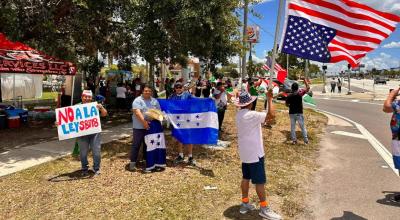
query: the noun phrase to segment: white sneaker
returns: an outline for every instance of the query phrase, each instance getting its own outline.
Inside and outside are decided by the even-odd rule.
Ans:
[[[268,206],[264,208],[260,208],[260,210],[259,215],[264,218],[271,220],[280,220],[283,218],[278,214],[276,213]]]
[[[249,211],[255,210],[256,209],[255,206],[249,203],[242,203],[239,211],[241,214],[245,214]]]

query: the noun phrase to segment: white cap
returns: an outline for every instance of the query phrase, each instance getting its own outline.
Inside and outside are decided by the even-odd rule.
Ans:
[[[91,90],[83,90],[82,95],[83,96],[91,96],[92,98],[93,94]]]

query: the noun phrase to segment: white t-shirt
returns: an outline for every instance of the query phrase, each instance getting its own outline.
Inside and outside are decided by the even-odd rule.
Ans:
[[[126,91],[127,91],[125,87],[117,87],[116,90],[117,94],[117,98],[126,98]]]
[[[236,119],[236,123],[238,135],[239,154],[240,158],[243,163],[255,163],[259,161],[259,157],[260,158],[265,156],[262,135],[261,124],[264,123],[267,113],[261,112],[251,111],[247,109],[242,109],[237,112]]]
[[[215,98],[214,98],[216,106],[218,107],[216,108],[221,108],[227,106],[227,96],[225,92],[222,92],[222,93],[219,99]],[[215,89],[213,96],[214,94],[214,96],[218,94],[219,96],[220,92],[219,93],[215,91],[220,91],[216,89]]]

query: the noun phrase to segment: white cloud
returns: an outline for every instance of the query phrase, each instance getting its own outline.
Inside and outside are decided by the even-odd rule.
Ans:
[[[372,58],[367,56],[361,61],[366,65],[366,69],[370,70],[370,69],[374,68],[381,69],[387,69],[397,67],[399,66],[399,60],[395,58],[388,54],[384,53],[379,53],[381,54],[377,57]]]
[[[386,44],[381,47],[385,48],[400,48],[400,41],[398,42],[394,42],[393,40],[393,42]]]
[[[391,56],[391,55],[384,53],[380,53],[379,56],[373,58],[368,56],[362,59],[361,63],[365,65],[364,71],[365,70],[370,70],[374,68],[379,69],[388,69],[396,67],[398,67],[400,64],[398,59]],[[337,74],[343,71],[347,70],[347,62],[343,62],[332,64],[327,64],[327,73],[330,74]],[[318,62],[311,61],[311,63],[315,64],[321,67],[322,70],[322,64]]]
[[[391,55],[387,54],[383,52],[381,52],[380,55],[382,58],[387,59],[391,58]]]
[[[260,58],[254,55],[252,57],[253,62],[256,63],[265,63],[266,61],[266,59],[264,58]]]
[[[365,4],[375,9],[382,11],[393,13],[399,15],[400,15],[400,4],[399,0],[358,0],[359,3]]]
[[[252,59],[253,63],[265,63],[266,61],[266,59],[264,58],[257,57],[256,55],[252,55]],[[233,63],[238,64],[239,62],[239,58],[238,56],[234,56],[229,59],[230,63]],[[247,63],[248,61],[248,54],[247,56]]]

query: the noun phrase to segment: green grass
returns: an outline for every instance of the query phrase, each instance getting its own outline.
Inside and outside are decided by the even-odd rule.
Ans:
[[[316,79],[311,79],[311,84],[323,84],[323,79],[321,78],[314,78]]]
[[[196,145],[193,152],[199,166],[195,167],[187,166],[174,166],[171,160],[177,156],[176,141],[167,135],[167,169],[163,172],[147,174],[140,172],[130,172],[126,170],[131,146],[131,137],[102,145],[102,175],[91,178],[79,178],[79,172],[73,172],[80,167],[80,162],[69,156],[0,178],[0,219],[149,219],[261,219],[256,211],[243,215],[239,214],[241,170],[237,147],[237,132],[235,122],[236,110],[231,104],[227,111],[223,126],[225,130],[221,139],[231,141],[231,145],[226,150],[220,151],[200,148]],[[313,171],[317,169],[316,158],[318,154],[319,137],[327,121],[326,117],[309,109],[305,110],[306,125],[309,132],[310,144],[306,145],[300,143],[296,147],[289,142],[290,128],[288,113],[283,105],[277,103],[277,108],[286,110],[277,112],[277,120],[272,129],[263,128],[263,137],[265,146],[268,183],[266,188],[272,207],[287,219],[297,219],[300,214],[308,211],[305,201],[307,193],[306,187],[310,182]],[[251,202],[256,203],[257,198],[253,185],[250,191]],[[204,190],[205,186],[216,186],[216,190]],[[261,111],[262,102],[256,108]]]
[[[56,92],[43,92],[42,97],[39,99],[56,99],[58,95],[58,93]]]
[[[48,99],[55,100],[57,99],[58,93],[56,92],[44,92],[43,91],[42,96],[41,98],[38,98],[38,100],[48,100]],[[31,98],[27,99],[22,99],[25,101],[33,100],[37,100],[36,98]]]

